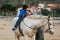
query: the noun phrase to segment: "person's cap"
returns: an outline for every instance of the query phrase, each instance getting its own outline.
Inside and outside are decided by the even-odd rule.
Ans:
[[[27,9],[28,7],[28,5],[23,5],[23,9]]]
[[[29,6],[25,4],[24,6],[23,4],[23,7],[27,7]]]

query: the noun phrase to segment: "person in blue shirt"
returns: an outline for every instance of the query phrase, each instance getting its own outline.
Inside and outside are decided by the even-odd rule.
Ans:
[[[16,23],[13,29],[11,30],[16,30],[18,26],[19,26],[21,22],[27,15],[27,10],[28,6],[27,5],[23,5],[23,7],[20,11],[17,22]]]

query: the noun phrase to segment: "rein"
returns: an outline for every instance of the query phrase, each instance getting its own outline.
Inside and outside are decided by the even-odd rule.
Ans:
[[[24,25],[33,30],[37,30],[35,29],[34,29],[29,26],[25,24],[24,19],[23,21]]]

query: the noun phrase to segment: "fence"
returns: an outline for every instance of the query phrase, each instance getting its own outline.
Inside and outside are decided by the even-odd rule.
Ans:
[[[60,17],[53,17],[53,22],[56,23],[60,23]]]

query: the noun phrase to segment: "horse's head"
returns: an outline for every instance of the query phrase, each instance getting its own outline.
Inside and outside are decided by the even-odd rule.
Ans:
[[[52,19],[53,18],[49,16],[48,19],[48,29],[44,32],[48,32],[53,35],[54,33],[54,25]]]
[[[50,19],[49,24],[48,26],[50,31],[49,31],[53,36],[54,32],[54,25],[52,21]]]
[[[52,17],[48,16],[44,16],[36,15],[32,15],[27,18],[30,18],[29,22],[31,19],[31,23],[33,26],[30,26],[34,29],[36,29],[42,26],[44,26],[44,27],[48,24],[49,33],[52,34],[54,34],[54,26],[52,21]],[[33,23],[34,24],[32,24],[32,23]]]

